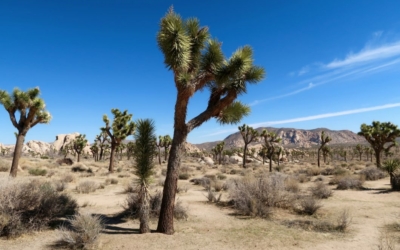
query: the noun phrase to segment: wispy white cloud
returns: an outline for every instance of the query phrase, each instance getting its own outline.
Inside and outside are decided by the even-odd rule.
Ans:
[[[248,126],[256,127],[271,126],[275,125],[292,123],[299,122],[315,120],[333,117],[348,115],[361,113],[392,108],[400,107],[400,103],[392,103],[378,106],[349,110],[337,112],[321,114],[317,115],[302,117],[294,118],[285,120],[273,121],[268,121],[250,124]],[[205,135],[205,137],[214,136],[222,134],[233,133],[239,131],[236,129],[227,129],[218,131]]]
[[[360,113],[368,112],[385,109],[400,107],[400,103],[394,103],[390,104],[387,104],[379,106],[357,109],[350,110],[331,113],[328,113],[311,116],[296,118],[284,120],[276,121],[269,121],[251,124],[250,126],[257,127],[264,126],[268,126],[282,124],[292,123],[306,121],[314,120],[333,117],[341,116]]]
[[[350,53],[343,59],[336,59],[327,64],[319,63],[315,63],[305,66],[298,71],[290,73],[291,76],[301,76],[307,73],[312,76],[298,82],[294,85],[309,85],[306,87],[300,87],[299,89],[275,96],[253,101],[249,106],[254,106],[265,102],[292,96],[325,84],[341,80],[345,80],[363,77],[380,72],[389,70],[394,68],[394,65],[400,64],[400,40],[390,43],[382,43],[383,31],[378,31],[373,34],[373,39],[368,42],[358,53]]]
[[[311,83],[310,82],[308,86],[291,92],[281,95],[268,98],[260,100],[256,100],[249,104],[250,106],[254,106],[264,102],[269,101],[286,97],[294,95],[313,88],[318,85]]]
[[[388,44],[384,44],[378,47],[372,47],[368,46],[363,49],[357,53],[349,53],[344,59],[340,60],[341,59],[336,59],[325,66],[328,68],[336,68],[353,65],[366,63],[370,63],[374,61],[391,58],[393,57],[400,56],[400,41],[394,43]]]

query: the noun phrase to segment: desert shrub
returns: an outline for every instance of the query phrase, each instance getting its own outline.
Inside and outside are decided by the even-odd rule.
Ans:
[[[104,228],[103,222],[100,216],[93,216],[89,214],[78,214],[69,219],[68,220],[71,230],[64,226],[60,227],[59,231],[60,239],[56,242],[55,246],[68,248],[73,249],[97,249],[97,243],[101,232]]]
[[[114,178],[107,178],[104,183],[106,185],[107,185],[114,184],[112,185],[118,184],[119,180],[118,182],[118,179]]]
[[[188,218],[188,207],[183,206],[180,200],[179,200],[175,203],[174,212],[174,218],[178,220],[187,220]]]
[[[229,174],[234,175],[238,173],[238,170],[234,169],[231,169],[229,173]]]
[[[96,182],[92,181],[82,181],[84,182],[80,182],[77,186],[76,189],[78,193],[82,193],[87,194],[96,191],[99,187],[99,186]]]
[[[177,193],[187,193],[188,189],[189,189],[187,185],[179,185],[177,188]]]
[[[61,181],[69,183],[74,181],[75,179],[74,175],[70,174],[67,174],[61,177]]]
[[[340,167],[336,167],[335,169],[334,167],[333,174],[336,176],[344,176],[349,174],[349,171],[345,169]]]
[[[84,178],[96,176],[95,175],[93,172],[86,172],[81,174],[80,173],[80,177]]]
[[[299,174],[297,177],[298,181],[301,183],[305,183],[310,181],[310,177],[304,174]]]
[[[343,209],[340,213],[338,217],[337,218],[336,222],[337,222],[336,228],[338,231],[345,232],[348,228],[352,221],[352,218],[348,209]]]
[[[279,173],[261,178],[247,177],[240,179],[230,180],[228,191],[229,191],[229,196],[233,203],[235,208],[242,214],[251,216],[266,217],[270,216],[273,207],[279,207],[286,208],[291,205],[292,195],[286,191],[285,182],[284,183],[285,177]]]
[[[207,189],[208,189],[211,183],[211,180],[209,178],[203,177],[202,178],[198,178],[192,179],[189,181],[194,183],[194,185],[200,185],[206,188]]]
[[[118,178],[127,178],[131,176],[128,174],[120,174],[119,173]]]
[[[219,192],[223,190],[224,186],[224,182],[218,181],[212,181],[211,184],[211,188],[213,188],[215,192]]]
[[[320,175],[321,173],[321,169],[317,167],[311,167],[313,168],[308,168],[306,173],[307,173],[308,176],[313,176]]]
[[[45,176],[47,174],[47,170],[38,168],[30,168],[29,170],[29,174],[35,176]]]
[[[132,193],[136,192],[137,189],[135,185],[133,185],[135,184],[130,182],[128,183],[124,186],[124,192],[127,193]]]
[[[366,180],[372,181],[384,178],[388,175],[383,171],[381,170],[376,167],[369,167],[360,171],[360,174],[363,175],[364,175]]]
[[[7,161],[5,161],[1,159],[0,160],[0,172],[8,172],[10,168],[11,165],[12,164]]]
[[[290,192],[295,193],[299,192],[300,191],[300,187],[299,182],[296,178],[291,177],[287,177],[289,178],[286,178],[285,183],[285,189]]]
[[[296,207],[296,211],[301,214],[313,215],[316,211],[322,207],[319,200],[316,200],[314,197],[310,196],[303,196],[305,197],[301,197],[298,201],[298,206]]]
[[[13,182],[3,183],[0,187],[0,236],[12,237],[16,237],[24,233],[45,228],[59,217],[63,217],[74,214],[78,208],[76,201],[66,194],[61,194],[56,191],[51,183],[47,182],[35,181],[14,183]]]
[[[68,186],[69,185],[65,182],[60,180],[53,182],[54,187],[57,192],[61,192],[65,190]]]
[[[354,189],[361,189],[363,184],[363,180],[359,178],[350,176],[345,176],[340,179],[339,180],[337,184],[337,189],[341,190]]]
[[[74,172],[87,172],[89,169],[83,164],[78,164],[80,163],[76,164],[75,166],[72,166],[71,171]]]
[[[318,182],[312,187],[311,188],[311,192],[313,196],[319,199],[325,199],[331,196],[332,196],[332,191],[327,185],[322,182]]]
[[[227,179],[227,176],[223,174],[219,173],[218,175],[217,173],[217,178],[221,180],[223,180]]]
[[[208,189],[206,194],[205,197],[209,200],[207,201],[212,202],[219,203],[221,199],[222,195],[223,194],[219,194],[218,197],[216,193],[215,193],[210,189]]]
[[[325,168],[321,170],[321,175],[326,175],[324,176],[329,175],[333,175],[334,173],[334,169],[332,168]]]
[[[182,180],[188,180],[190,178],[190,174],[186,172],[182,173],[179,173],[179,179]]]

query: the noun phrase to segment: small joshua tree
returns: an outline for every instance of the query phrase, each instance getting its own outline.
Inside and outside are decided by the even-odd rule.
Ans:
[[[217,157],[219,164],[220,166],[221,164],[222,159],[222,155],[224,148],[225,142],[223,141],[219,143],[215,146],[215,149]]]
[[[99,147],[95,144],[91,146],[90,149],[92,154],[95,161],[98,161],[99,159]]]
[[[381,168],[381,154],[383,151],[387,152],[396,145],[396,138],[400,136],[400,131],[397,126],[390,122],[386,122],[372,121],[372,125],[362,124],[360,129],[361,131],[357,134],[364,137],[370,144],[375,153],[377,167]]]
[[[325,165],[328,156],[330,155],[331,151],[331,150],[328,146],[324,145],[326,146],[323,146],[321,150],[322,152],[324,163]]]
[[[96,136],[95,141],[95,142],[99,144],[100,151],[99,160],[103,160],[104,158],[104,153],[107,143],[110,143],[110,139],[107,133],[108,132],[103,131],[98,135]]]
[[[320,167],[320,154],[322,149],[326,144],[332,140],[332,138],[328,136],[326,136],[324,131],[322,131],[321,134],[321,143],[319,148],[318,149],[318,167]]]
[[[135,143],[133,142],[128,142],[126,145],[126,149],[127,159],[130,160],[130,158],[132,155],[134,151]]]
[[[123,140],[130,135],[134,134],[135,124],[131,119],[133,114],[128,114],[127,110],[121,112],[117,109],[112,109],[111,111],[114,116],[114,120],[110,126],[110,121],[106,115],[102,116],[106,126],[101,128],[102,131],[107,133],[111,140],[111,147],[110,158],[109,171],[111,174],[114,170],[113,169],[115,153],[117,146],[121,144]]]
[[[40,91],[38,87],[30,89],[24,92],[17,88],[16,87],[11,95],[5,91],[0,90],[0,104],[3,105],[6,110],[9,114],[12,124],[17,129],[16,138],[17,136],[12,164],[10,172],[10,177],[16,177],[17,173],[19,160],[21,156],[23,145],[27,132],[36,125],[40,123],[46,124],[50,122],[51,118],[50,113],[45,110],[45,104],[43,99],[39,98]],[[17,110],[19,113],[19,121],[17,121],[16,114]]]
[[[169,135],[165,135],[163,138],[163,144],[162,144],[164,148],[164,159],[166,162],[169,154],[169,147],[171,146],[172,142],[172,140],[170,136]]]
[[[275,153],[275,150],[276,144],[281,142],[281,138],[278,138],[278,135],[273,132],[269,132],[265,129],[264,129],[261,134],[260,136],[263,140],[263,147],[267,149],[267,153],[266,154],[269,160],[269,171],[272,172],[272,165],[273,157]]]
[[[362,159],[362,155],[364,151],[364,149],[362,145],[358,144],[357,144],[354,149],[355,151],[359,156],[359,160],[361,161]]]
[[[244,125],[238,127],[239,130],[241,135],[244,141],[243,158],[243,164],[242,162],[243,168],[246,168],[246,157],[248,146],[251,142],[256,141],[259,135],[257,130],[245,124],[242,124]]]
[[[158,150],[158,157],[159,163],[161,166],[161,149],[163,146],[163,136],[159,136],[159,138],[158,143],[156,140],[155,144]]]
[[[81,155],[83,150],[86,146],[88,141],[87,142],[86,135],[84,134],[76,137],[71,143],[72,143],[72,147],[75,152],[77,156],[77,162],[80,162],[80,155]]]
[[[151,177],[153,174],[154,165],[153,160],[157,151],[156,150],[155,142],[156,142],[155,130],[154,121],[147,119],[145,120],[139,120],[136,122],[137,126],[137,131],[134,136],[135,140],[135,145],[133,153],[133,156],[135,160],[134,168],[134,172],[138,179],[138,189],[139,211],[140,229],[140,233],[146,233],[150,232],[149,225],[149,218],[150,206],[149,201],[150,199],[148,190]]]

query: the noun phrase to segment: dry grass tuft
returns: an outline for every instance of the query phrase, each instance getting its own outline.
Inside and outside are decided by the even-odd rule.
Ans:
[[[314,197],[320,199],[325,199],[330,197],[331,195],[332,197],[332,191],[327,185],[322,182],[318,182],[312,187],[311,188],[311,192]]]
[[[381,170],[376,167],[368,167],[360,171],[360,174],[366,177],[364,178],[369,181],[372,181],[384,178],[387,176],[387,173]]]
[[[99,186],[96,182],[92,181],[82,181],[84,182],[80,182],[77,186],[76,189],[78,193],[82,193],[87,194],[96,191],[99,187]]]

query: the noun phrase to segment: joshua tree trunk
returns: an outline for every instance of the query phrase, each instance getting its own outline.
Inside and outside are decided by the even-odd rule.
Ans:
[[[80,162],[80,153],[77,153],[77,162]]]
[[[377,167],[380,168],[381,168],[381,155],[379,150],[375,150],[376,162]]]
[[[243,168],[246,168],[246,161],[247,155],[246,157],[247,148],[247,144],[244,145],[243,160],[243,164],[242,162]]]
[[[25,139],[25,135],[20,133],[20,134],[17,135],[17,139],[14,151],[14,154],[11,168],[10,172],[10,176],[12,177],[16,177],[17,176],[18,166],[19,160],[21,156],[23,145]]]
[[[148,224],[149,220],[149,196],[147,188],[145,185],[142,185],[139,192],[140,202],[140,210],[139,214],[140,220],[140,233],[148,233],[150,232],[149,223]]]
[[[269,171],[272,172],[272,157],[270,157],[269,160]]]
[[[112,144],[111,147],[110,157],[109,170],[110,173],[114,172],[113,168],[114,164],[114,160],[115,154],[116,145],[114,144]]]
[[[166,177],[164,185],[163,194],[162,206],[160,211],[160,215],[158,224],[157,231],[168,234],[174,234],[173,216],[175,201],[175,191],[177,187],[178,172],[180,167],[181,159],[184,143],[186,140],[188,132],[186,132],[186,129],[175,128],[174,133],[173,140],[169,155],[168,161],[168,165]]]
[[[102,160],[103,158],[103,156],[104,150],[102,146],[100,149],[100,155],[99,160]]]
[[[158,154],[159,165],[161,165],[161,150],[159,146],[158,150],[159,148],[159,156]]]
[[[320,167],[320,154],[321,148],[319,148],[318,151],[317,155],[317,159],[318,167]]]

